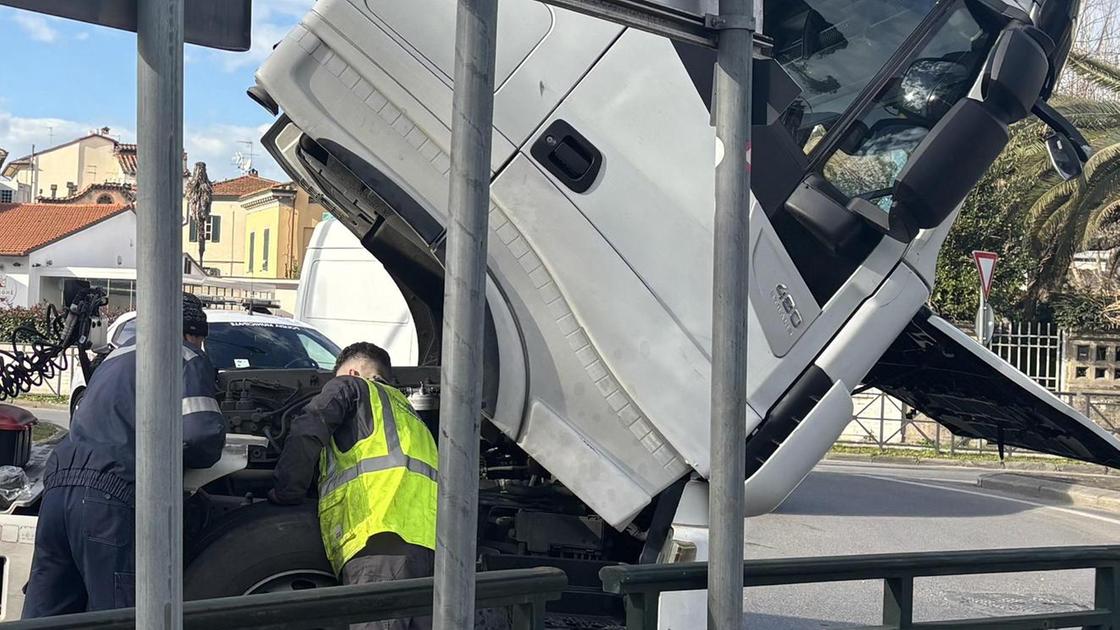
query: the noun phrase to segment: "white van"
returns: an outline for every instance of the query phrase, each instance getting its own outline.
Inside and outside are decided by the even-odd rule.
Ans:
[[[333,219],[319,224],[313,233],[301,270],[294,318],[314,326],[342,348],[359,340],[373,342],[388,351],[395,365],[416,365],[418,360],[418,341],[411,315],[401,291],[383,266],[344,225]]]

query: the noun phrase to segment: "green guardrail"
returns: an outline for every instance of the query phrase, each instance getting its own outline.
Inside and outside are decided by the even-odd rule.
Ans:
[[[378,583],[184,602],[184,628],[188,630],[231,630],[240,629],[271,630],[346,630],[350,624],[432,614],[433,578],[423,578]],[[514,630],[543,630],[545,602],[559,599],[568,583],[563,571],[551,567],[478,573],[476,584],[476,605],[477,609],[500,608],[510,609]],[[135,626],[135,608],[128,608],[5,623],[0,625],[5,630],[133,630]]]
[[[745,561],[744,566],[744,586],[751,587],[866,580],[883,580],[882,624],[864,630],[979,630],[984,629],[1017,630],[1083,627],[1087,630],[1120,630],[1120,546],[1071,547],[916,553]],[[954,576],[1066,570],[1071,569],[1096,569],[1095,600],[1092,610],[957,620],[913,622],[914,579],[920,577]],[[706,589],[708,574],[706,562],[660,565],[626,565],[605,567],[600,572],[605,591],[624,596],[627,630],[656,630],[658,618],[658,598],[661,593]]]

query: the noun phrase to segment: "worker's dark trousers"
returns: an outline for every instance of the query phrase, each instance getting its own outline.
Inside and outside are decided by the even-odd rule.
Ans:
[[[49,489],[43,496],[37,527],[34,557],[22,617],[26,619],[87,611],[129,607],[134,606],[134,508],[103,492],[79,486]]]
[[[379,534],[370,538],[366,547],[344,565],[341,577],[344,584],[361,584],[432,576],[434,572],[434,552],[426,548],[406,543],[395,534]],[[351,625],[351,630],[427,630],[431,628],[431,618],[409,618]]]

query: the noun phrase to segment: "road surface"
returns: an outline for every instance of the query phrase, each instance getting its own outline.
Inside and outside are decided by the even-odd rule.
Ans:
[[[44,422],[47,422],[65,427],[69,427],[70,416],[69,411],[65,409],[45,408],[36,408],[28,407],[28,410],[35,414],[38,419]]]
[[[763,558],[1019,547],[1059,546],[1120,543],[1120,516],[1046,505],[989,492],[975,487],[977,477],[990,471],[955,468],[904,468],[823,462],[776,513],[747,520],[747,557]],[[918,579],[915,585],[915,621],[1072,610],[1090,606],[1093,588],[1092,575],[1087,571]],[[758,588],[745,590],[746,628],[760,630],[839,628],[880,623],[882,592],[880,581]]]

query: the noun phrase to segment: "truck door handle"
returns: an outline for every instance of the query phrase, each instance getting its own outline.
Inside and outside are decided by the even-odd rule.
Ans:
[[[551,173],[573,191],[579,193],[586,192],[594,183],[602,165],[602,153],[589,141],[564,120],[555,120],[544,132],[531,147],[531,155]]]

